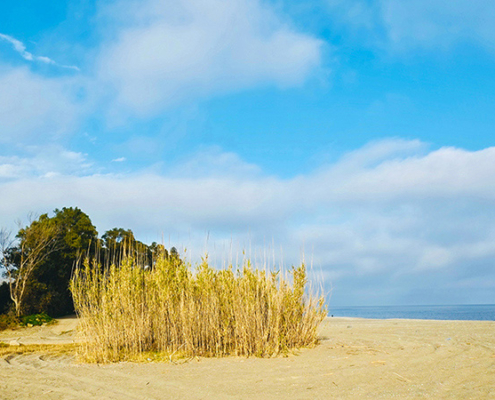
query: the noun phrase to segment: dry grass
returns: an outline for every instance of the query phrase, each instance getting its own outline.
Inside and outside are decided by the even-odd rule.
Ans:
[[[151,271],[137,264],[133,258],[125,258],[119,266],[113,265],[105,269],[95,262],[86,261],[75,271],[71,284],[71,288],[77,313],[81,318],[80,329],[85,339],[80,350],[81,360],[92,362],[110,362],[140,358],[147,354],[165,354],[176,357],[240,355],[271,356],[297,348],[311,346],[317,343],[317,328],[326,315],[323,298],[307,294],[307,276],[304,264],[291,270],[288,278],[278,273],[260,270],[252,267],[248,260],[236,271],[232,266],[222,270],[213,269],[205,259],[193,271],[190,264],[161,255]]]
[[[18,355],[23,355],[35,353],[40,353],[44,355],[51,355],[55,356],[68,355],[75,355],[78,348],[76,344],[37,344],[17,345],[15,346],[0,342],[0,358],[13,354]]]

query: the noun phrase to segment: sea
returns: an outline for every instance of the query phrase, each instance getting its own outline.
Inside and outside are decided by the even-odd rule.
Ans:
[[[341,317],[350,317],[380,319],[417,319],[440,320],[461,320],[484,321],[495,321],[495,304],[485,304],[481,305],[435,305],[401,306],[365,306],[343,307],[329,307],[328,316]]]

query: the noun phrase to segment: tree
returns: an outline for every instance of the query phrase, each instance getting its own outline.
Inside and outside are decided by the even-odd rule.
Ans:
[[[157,260],[161,257],[166,258],[164,259],[169,259],[169,254],[167,250],[164,246],[163,244],[157,244],[156,242],[152,242],[152,243],[149,247],[148,245],[149,264],[148,264],[151,269],[153,269]]]
[[[24,228],[20,229],[15,239],[11,240],[11,236],[6,230],[0,230],[0,265],[5,271],[17,315],[45,312],[52,316],[60,316],[74,312],[73,300],[69,288],[69,283],[74,267],[84,257],[98,260],[102,267],[112,264],[119,265],[123,256],[133,257],[138,265],[146,269],[152,269],[157,259],[162,255],[176,262],[181,262],[178,252],[174,247],[169,254],[163,245],[153,243],[149,246],[137,240],[130,229],[115,228],[108,231],[98,240],[98,234],[89,217],[77,207],[69,208],[55,209],[53,218],[44,214]],[[5,289],[0,287],[0,309],[10,305],[1,299]]]
[[[157,254],[154,253],[161,247],[155,243],[149,246],[138,240],[136,240],[134,234],[131,229],[126,230],[122,228],[113,228],[113,229],[106,231],[101,240],[102,252],[100,260],[104,266],[108,266],[112,264],[119,265],[122,259],[129,256],[135,258],[138,265],[152,267]]]
[[[10,292],[8,282],[3,282],[0,286],[0,314],[5,314],[9,312],[10,307],[13,303],[10,297]]]
[[[11,249],[15,245],[15,241],[12,237],[11,232],[4,228],[0,228],[0,267],[6,269],[6,264],[9,263],[9,257]]]
[[[122,228],[114,228],[105,232],[101,239],[103,264],[107,266],[111,264],[119,265],[122,258],[132,253],[136,243],[136,240],[131,229],[126,230]]]
[[[43,263],[53,251],[57,250],[57,243],[58,227],[54,224],[49,222],[48,214],[43,214],[37,221],[33,221],[29,226],[20,229],[18,234],[19,244],[14,247],[9,235],[3,230],[1,240],[2,250],[2,266],[4,267],[9,285],[10,292],[10,296],[14,304],[16,316],[20,316],[22,312],[27,288],[30,281],[37,267]]]
[[[93,256],[96,251],[98,241],[97,232],[88,215],[76,207],[54,209],[54,215],[47,222],[54,224],[58,230],[56,251],[51,252],[41,265],[37,268],[29,285],[26,297],[26,311],[30,313],[45,312],[53,316],[65,315],[74,312],[72,297],[69,288],[69,283],[73,269],[77,262],[86,254]]]
[[[72,298],[69,288],[69,283],[74,266],[85,253],[91,256],[95,254],[98,240],[96,228],[92,224],[88,216],[79,209],[72,208],[55,209],[53,218],[45,214],[26,227],[19,230],[15,241],[10,241],[10,236],[4,230],[0,238],[3,244],[2,261],[11,290],[11,297],[14,302],[17,315],[45,312],[53,316],[65,315],[74,311]]]
[[[0,276],[6,276],[6,269],[5,265],[9,262],[8,261],[10,250],[14,245],[14,241],[11,236],[11,233],[4,228],[0,228],[0,269],[3,269],[2,273],[0,273]],[[0,286],[0,314],[7,313],[7,312],[12,304],[12,301],[10,295],[10,290],[8,282],[4,281]]]

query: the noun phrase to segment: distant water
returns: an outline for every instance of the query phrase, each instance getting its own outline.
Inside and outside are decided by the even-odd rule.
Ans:
[[[441,305],[419,306],[372,306],[350,307],[339,307],[335,308],[329,307],[328,315],[338,317],[352,317],[378,319],[422,319],[445,320],[464,320],[487,321],[495,321],[495,304],[489,305]]]

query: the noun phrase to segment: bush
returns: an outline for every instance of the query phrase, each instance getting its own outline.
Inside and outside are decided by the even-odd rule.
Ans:
[[[80,326],[85,337],[80,354],[84,360],[95,362],[110,362],[132,358],[146,352],[180,353],[184,356],[222,356],[231,354],[242,355],[270,356],[296,348],[317,344],[317,328],[326,315],[323,299],[305,294],[307,281],[305,265],[291,269],[292,279],[285,279],[277,273],[253,269],[249,261],[236,272],[231,265],[228,269],[216,270],[210,267],[206,259],[199,265],[194,273],[189,265],[176,258],[168,258],[161,256],[151,270],[147,270],[130,258],[125,258],[119,266],[113,265],[106,269],[88,261],[75,270],[71,285],[76,311],[81,318]]]
[[[44,324],[45,323],[49,323],[54,320],[53,319],[53,318],[44,313],[39,313],[41,314],[37,314],[21,317],[21,326],[26,326],[30,325],[35,326],[40,326]]]
[[[0,331],[17,327],[20,323],[20,321],[16,316],[6,314],[8,315],[0,315]]]

